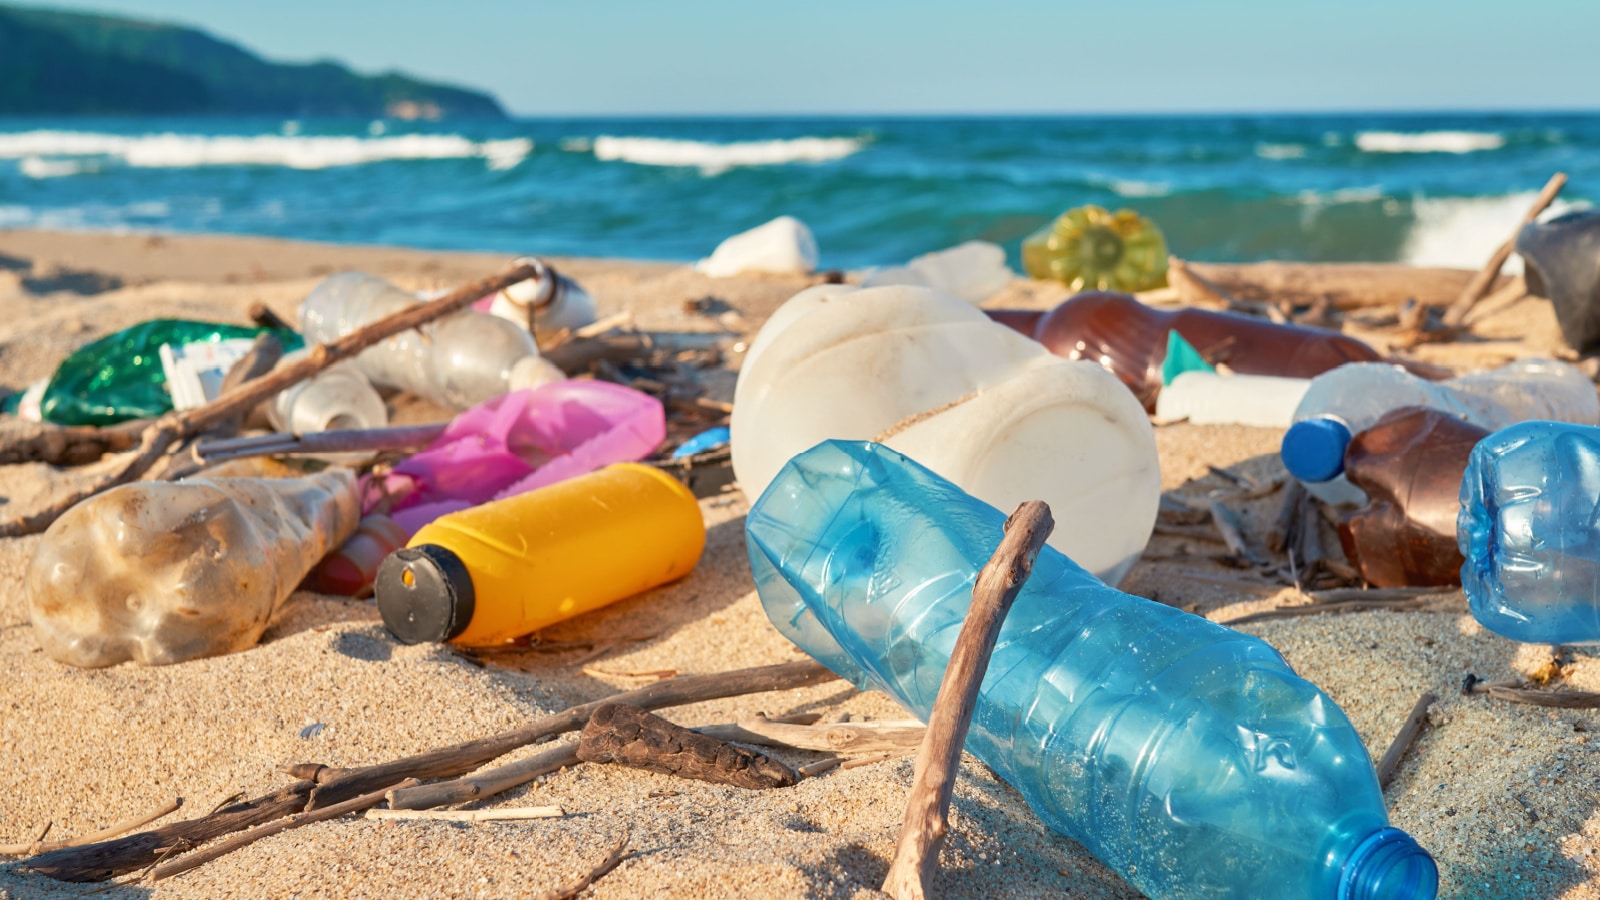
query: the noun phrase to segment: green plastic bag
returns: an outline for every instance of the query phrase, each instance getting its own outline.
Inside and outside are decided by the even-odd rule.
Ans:
[[[279,337],[287,353],[305,345],[300,335],[292,331],[174,319],[156,319],[122,330],[89,344],[69,355],[58,367],[43,395],[40,410],[44,421],[65,425],[110,425],[130,420],[160,416],[173,409],[160,356],[162,344],[183,345],[239,338],[250,339],[269,331]]]

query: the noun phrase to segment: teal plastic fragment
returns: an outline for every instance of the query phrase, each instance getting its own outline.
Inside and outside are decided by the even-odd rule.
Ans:
[[[1169,330],[1168,335],[1166,357],[1162,364],[1161,374],[1163,386],[1169,385],[1180,375],[1190,371],[1215,372],[1215,368],[1185,339],[1175,330]]]

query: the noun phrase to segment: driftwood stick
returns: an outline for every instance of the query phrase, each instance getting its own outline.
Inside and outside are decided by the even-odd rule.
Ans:
[[[280,329],[290,331],[297,331],[294,327],[264,303],[256,302],[249,307],[247,314],[253,323],[260,327]]]
[[[1275,553],[1282,553],[1296,545],[1296,538],[1302,522],[1301,507],[1306,503],[1307,493],[1302,484],[1296,479],[1290,478],[1287,483],[1268,535],[1268,547]]]
[[[817,726],[781,723],[760,716],[738,722],[738,727],[763,742],[778,746],[839,754],[855,754],[915,750],[923,741],[926,729],[920,721],[862,722],[840,723]]]
[[[561,806],[538,806],[485,810],[422,810],[368,809],[364,815],[365,819],[387,821],[429,821],[462,822],[514,821],[565,817],[566,812]]]
[[[486,799],[527,783],[536,778],[579,763],[576,743],[569,743],[547,749],[524,759],[458,779],[432,783],[393,792],[389,795],[389,807],[394,810],[422,810]],[[760,738],[734,724],[706,726],[692,730],[726,741],[752,742],[747,738]],[[819,717],[814,714],[802,714],[775,720],[795,724],[810,724]],[[298,777],[313,777],[322,766],[293,767],[303,773]]]
[[[522,727],[487,738],[470,741],[383,764],[353,769],[323,769],[316,793],[318,802],[335,802],[400,779],[396,777],[443,778],[459,776],[513,750],[565,733],[580,730],[598,707],[617,702],[649,710],[768,691],[786,690],[828,682],[839,677],[820,664],[810,659],[795,662],[705,675],[679,676],[540,718]]]
[[[767,789],[792,786],[799,780],[793,769],[760,753],[691,731],[644,710],[621,704],[607,704],[596,710],[581,733],[577,754],[581,761],[597,763],[614,763],[654,772],[750,789]]]
[[[1584,691],[1545,691],[1498,684],[1478,684],[1471,687],[1470,693],[1484,693],[1494,698],[1515,703],[1554,708],[1589,709],[1600,708],[1600,693]]]
[[[1244,540],[1237,515],[1228,507],[1213,497],[1209,502],[1212,524],[1231,554],[1253,563],[1260,562],[1259,558]]]
[[[142,869],[160,860],[167,849],[174,846],[192,846],[292,814],[303,809],[314,783],[301,781],[261,798],[230,805],[202,818],[172,823],[147,831],[82,846],[43,853],[24,862],[27,868],[58,880],[78,882],[99,881]]]
[[[1546,183],[1533,204],[1519,222],[1511,238],[1498,247],[1487,262],[1464,288],[1442,317],[1441,323],[1447,330],[1460,327],[1472,309],[1489,291],[1504,265],[1514,251],[1516,235],[1522,228],[1531,223],[1555,200],[1567,181],[1566,173],[1556,172]]]
[[[1428,709],[1437,699],[1432,693],[1424,692],[1408,715],[1398,734],[1376,766],[1376,772],[1381,789],[1387,787],[1401,761],[1428,721]]]
[[[1437,592],[1431,595],[1414,595],[1409,597],[1375,596],[1371,599],[1359,599],[1330,602],[1317,602],[1305,605],[1285,607],[1248,614],[1219,623],[1231,627],[1267,620],[1372,611],[1429,611],[1438,599],[1448,596],[1453,592]],[[1380,591],[1368,591],[1364,593],[1378,595],[1385,593]]]
[[[536,900],[574,900],[593,884],[617,866],[624,857],[624,853],[629,841],[629,834],[625,831],[622,837],[615,843],[602,861],[578,879],[554,889],[543,892],[537,896]]]
[[[1476,274],[1468,269],[1422,268],[1402,264],[1267,262],[1238,264],[1206,263],[1190,260],[1185,263],[1191,272],[1238,298],[1308,305],[1323,301],[1339,312],[1376,307],[1397,307],[1412,297],[1425,306],[1445,307],[1455,300]]]
[[[350,769],[314,767],[320,782],[301,781],[261,798],[228,806],[211,815],[104,842],[40,855],[26,864],[36,871],[62,881],[98,881],[144,868],[159,859],[162,851],[183,841],[196,844],[298,812],[310,806],[336,803],[396,784],[407,778],[454,778],[515,749],[582,728],[594,710],[606,702],[623,702],[649,709],[688,704],[760,692],[792,689],[828,682],[838,677],[818,662],[803,661],[667,680],[540,718],[520,728],[377,765]]]
[[[157,867],[151,874],[152,881],[158,881],[184,873],[215,859],[263,839],[291,829],[335,818],[371,807],[383,802],[387,791],[376,791],[344,802],[313,811],[299,813],[216,843],[196,853]]]
[[[954,645],[929,721],[927,735],[918,754],[902,832],[882,890],[898,900],[926,897],[929,878],[937,868],[939,852],[948,828],[948,807],[978,692],[1005,617],[1031,573],[1034,561],[1054,526],[1048,505],[1039,501],[1026,501],[1006,520],[1004,536],[993,556],[977,575],[968,614]]]
[[[22,434],[0,446],[0,466],[32,462],[41,462],[56,466],[69,467],[97,462],[107,453],[123,452],[138,446],[142,431],[149,423],[142,421],[136,423],[105,427],[83,426],[61,426],[48,423],[11,423],[9,428]]]
[[[527,783],[538,777],[578,764],[577,743],[570,742],[547,749],[521,760],[471,776],[392,791],[388,798],[390,810],[424,810],[486,799]]]
[[[37,840],[13,844],[0,844],[0,855],[16,856],[39,853],[81,846],[116,837],[141,827],[180,808],[183,803],[183,798],[174,798],[151,811],[116,823],[98,831],[76,838],[41,843]]]
[[[1459,594],[1459,588],[1417,587],[1396,587],[1394,588],[1337,588],[1315,591],[1308,594],[1316,604],[1330,604],[1348,602],[1383,603],[1417,599],[1440,600]]]
[[[59,517],[78,503],[105,490],[136,480],[163,458],[178,434],[170,424],[159,421],[144,432],[135,451],[99,477],[95,482],[69,492],[40,511],[0,524],[0,538],[23,536],[42,532]]]
[[[325,344],[315,345],[305,357],[225,393],[204,406],[163,416],[144,430],[138,451],[128,461],[92,484],[77,490],[41,511],[0,525],[0,538],[38,533],[78,502],[104,490],[137,479],[159,460],[174,443],[191,438],[238,414],[246,413],[264,400],[334,364],[395,335],[406,332],[470,305],[473,301],[537,274],[534,266],[525,263],[465,284],[439,299],[413,305]]]

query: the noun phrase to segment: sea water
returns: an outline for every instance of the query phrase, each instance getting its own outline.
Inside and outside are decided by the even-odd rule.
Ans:
[[[690,261],[706,255],[724,237],[786,213],[803,219],[816,234],[825,268],[889,265],[973,238],[1001,243],[1016,266],[1020,240],[1067,207],[1087,203],[1131,208],[1156,218],[1176,254],[1197,260],[1359,260],[1478,266],[1507,234],[1551,172],[1561,168],[1573,177],[1559,205],[1600,197],[1600,114],[1295,115],[1094,117],[587,119],[457,120],[452,121],[224,119],[0,119],[0,228],[218,232],[436,248]]]

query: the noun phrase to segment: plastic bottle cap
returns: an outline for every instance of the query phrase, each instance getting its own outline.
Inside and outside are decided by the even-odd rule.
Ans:
[[[1344,423],[1333,417],[1319,416],[1296,422],[1285,433],[1280,452],[1283,463],[1290,473],[1303,482],[1324,482],[1334,478],[1343,472],[1345,450],[1352,438],[1351,430]]]
[[[381,563],[375,584],[376,600],[386,628],[403,643],[442,642],[460,635],[471,621],[475,607],[475,593],[470,573],[460,558],[447,548],[432,543],[397,550]]]

